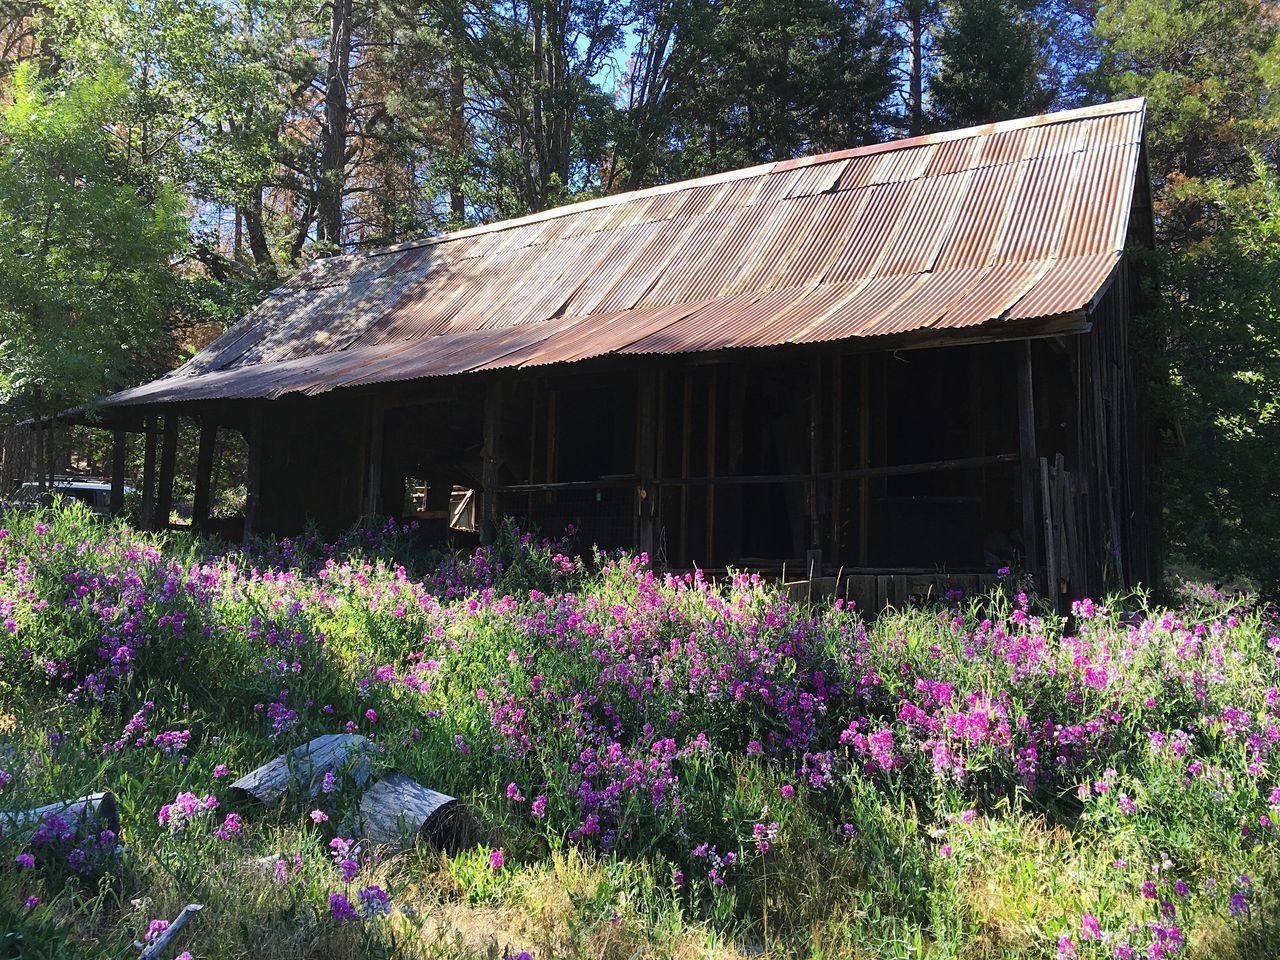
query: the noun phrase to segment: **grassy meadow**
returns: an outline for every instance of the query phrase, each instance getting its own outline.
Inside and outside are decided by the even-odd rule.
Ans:
[[[749,574],[718,582],[652,573],[639,557],[602,555],[506,532],[496,547],[455,559],[422,548],[411,529],[358,530],[332,544],[309,537],[232,549],[178,533],[143,534],[72,507],[0,515],[0,814],[109,788],[120,801],[121,835],[81,834],[65,824],[5,831],[0,848],[0,957],[130,957],[189,901],[205,905],[165,957],[645,958],[816,957],[1274,958],[1280,946],[1280,622],[1271,608],[1190,586],[1167,608],[1138,597],[1079,602],[1069,618],[1047,613],[1011,579],[986,597],[957,597],[868,619],[841,604],[798,604]],[[233,798],[228,784],[261,763],[320,734],[352,731],[374,739],[376,767],[397,770],[468,805],[474,836],[450,855],[422,845],[400,854],[357,841],[359,789],[344,776],[269,810]]]

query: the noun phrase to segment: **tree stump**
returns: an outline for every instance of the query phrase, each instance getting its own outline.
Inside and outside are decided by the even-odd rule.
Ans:
[[[231,786],[232,793],[239,799],[252,798],[269,807],[277,806],[291,789],[305,789],[309,797],[319,794],[325,773],[346,773],[359,786],[364,786],[372,777],[373,769],[368,759],[371,749],[367,738],[358,734],[331,734],[316,738],[286,754],[276,758],[237,780]]]
[[[374,842],[400,848],[423,840],[433,849],[455,851],[462,845],[467,828],[467,819],[462,807],[455,798],[430,789],[402,774],[393,772],[376,782],[364,794],[359,807],[363,836]]]

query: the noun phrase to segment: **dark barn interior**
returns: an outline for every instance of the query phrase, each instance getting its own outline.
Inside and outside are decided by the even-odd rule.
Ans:
[[[249,478],[243,533],[293,533],[311,521],[329,533],[368,517],[416,518],[426,534],[464,543],[491,538],[502,515],[554,535],[573,525],[584,545],[643,550],[661,568],[749,568],[806,580],[826,578],[865,604],[892,602],[950,583],[975,586],[1006,565],[1024,569],[1064,599],[1150,578],[1144,437],[1139,427],[1127,338],[1136,289],[1122,245],[1149,241],[1150,210],[1141,171],[1141,103],[1036,118],[662,188],[445,238],[444,252],[411,247],[321,264],[169,377],[110,399],[94,414],[100,426],[146,433],[143,515],[154,526],[170,515],[176,420],[189,416],[202,425],[201,457],[217,428],[241,430],[249,441]],[[512,287],[509,271],[546,262],[566,291],[552,300],[536,277]],[[1114,182],[1082,200],[1093,141],[1108,129],[1097,161]],[[934,227],[925,204],[935,181],[954,193],[955,211]],[[864,238],[877,203],[896,209],[899,224]],[[208,526],[208,477],[197,477],[194,524]],[[1007,175],[1017,187],[1010,196],[981,194],[978,183]],[[710,250],[697,229],[740,222]],[[844,223],[833,243],[794,227]],[[693,203],[702,211],[685,223],[674,213]],[[677,269],[696,246],[701,265]],[[862,204],[860,218],[849,222],[846,203]],[[568,257],[591,258],[582,273]],[[637,231],[651,244],[634,252]]]

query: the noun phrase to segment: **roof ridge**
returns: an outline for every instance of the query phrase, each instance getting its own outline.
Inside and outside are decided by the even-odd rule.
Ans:
[[[871,156],[903,149],[1092,118],[1145,111],[1145,98],[1138,97],[977,125],[970,127],[903,138],[741,168],[592,198],[515,217],[356,253],[339,254],[311,262],[318,263],[341,257],[368,259],[519,227],[648,197],[657,196],[712,184],[729,182],[769,173],[780,172],[862,156]]]

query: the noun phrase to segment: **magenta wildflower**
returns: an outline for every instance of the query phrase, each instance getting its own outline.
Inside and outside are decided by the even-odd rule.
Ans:
[[[781,789],[781,794],[784,799],[792,799],[795,795],[795,789],[793,785],[789,784],[784,784]]]
[[[215,766],[212,774],[214,778],[223,778],[229,775],[229,770],[226,764],[219,763]]]
[[[546,794],[541,794],[534,799],[529,810],[533,816],[538,818],[542,818],[546,817],[547,798]]]
[[[504,867],[504,857],[502,849],[495,849],[490,854],[488,860],[488,864],[491,870],[498,870]]]
[[[41,901],[39,897],[35,895],[29,895],[25,901],[25,906],[28,910],[33,909],[41,903]]]
[[[316,808],[312,810],[309,816],[313,823],[318,824],[328,821],[331,818],[321,809]]]
[[[1081,939],[1085,941],[1097,940],[1102,938],[1102,929],[1098,918],[1094,915],[1086,913],[1082,915],[1081,924]]]
[[[144,936],[144,942],[149,943],[153,942],[168,929],[170,922],[166,919],[152,919],[149,923],[147,932]]]
[[[19,867],[26,868],[34,868],[36,862],[34,856],[24,853],[16,855],[15,862]]]

